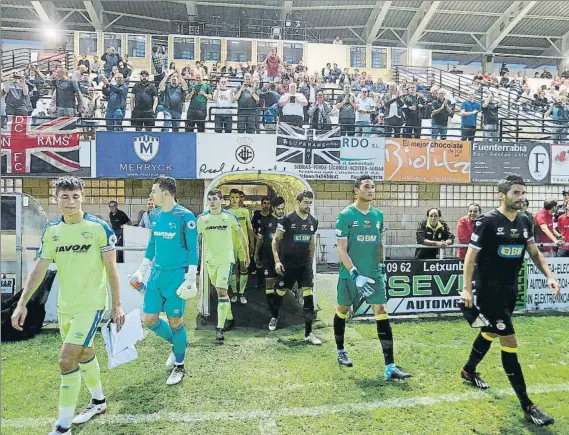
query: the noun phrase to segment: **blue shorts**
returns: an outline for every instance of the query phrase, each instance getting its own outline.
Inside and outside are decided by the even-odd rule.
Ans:
[[[181,269],[162,271],[152,268],[146,287],[146,291],[144,296],[143,311],[146,314],[158,314],[164,311],[168,317],[183,317],[185,306],[185,301],[177,295],[176,291],[185,279],[185,269]]]

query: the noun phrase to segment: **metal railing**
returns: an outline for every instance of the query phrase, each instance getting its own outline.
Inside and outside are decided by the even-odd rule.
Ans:
[[[53,69],[58,61],[64,69],[74,69],[74,55],[72,51],[62,50],[35,50],[24,48],[19,49],[9,50],[2,52],[1,60],[2,74],[4,75],[12,71],[22,71],[28,68],[31,63],[35,64],[40,71],[47,73]],[[36,61],[32,61],[35,54],[41,54],[45,56]]]

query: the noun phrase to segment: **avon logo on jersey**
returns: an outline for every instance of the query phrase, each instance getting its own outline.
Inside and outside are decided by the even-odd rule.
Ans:
[[[205,228],[205,230],[219,230],[223,231],[227,229],[227,225],[210,225]]]
[[[378,238],[377,235],[373,234],[369,235],[357,235],[356,237],[356,241],[362,243],[369,243],[373,244],[377,243]]]
[[[156,231],[152,234],[156,237],[160,237],[168,240],[172,240],[175,237],[176,233],[176,232],[157,231]]]
[[[61,246],[56,248],[56,252],[65,252],[82,253],[86,253],[90,249],[91,245],[69,245],[67,246]]]
[[[500,245],[498,249],[498,254],[500,257],[507,258],[518,258],[522,257],[524,249],[524,245]]]
[[[294,242],[299,243],[306,243],[310,241],[311,237],[311,235],[309,234],[296,234],[298,235],[294,235],[293,240]]]

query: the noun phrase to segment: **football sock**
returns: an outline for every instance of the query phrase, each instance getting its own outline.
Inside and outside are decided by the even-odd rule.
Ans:
[[[149,327],[154,333],[168,342],[172,343],[172,330],[168,323],[163,319],[159,318],[154,324],[149,326]]]
[[[173,328],[172,329],[172,347],[175,358],[175,364],[183,364],[185,356],[186,348],[187,334],[184,327],[183,323],[178,326]]]
[[[238,294],[237,281],[237,277],[238,273],[233,273],[231,276],[230,281],[231,293],[232,295],[236,295]]]
[[[81,374],[79,368],[67,373],[61,373],[61,378],[59,400],[59,416],[56,424],[63,428],[69,428],[74,414],[80,391],[81,383]]]
[[[347,314],[340,313],[339,311],[336,311],[333,322],[334,332],[337,350],[344,350],[344,343],[345,325]]]
[[[274,290],[275,289],[267,289],[266,292],[267,301],[269,309],[273,318],[277,318],[278,314],[278,310],[276,308],[276,304],[275,300],[277,296]]]
[[[515,392],[520,402],[522,409],[524,409],[533,404],[527,394],[526,386],[521,367],[518,360],[517,352],[517,348],[512,348],[504,346],[501,346],[501,358],[503,367],[507,375],[511,385]]]
[[[377,333],[382,347],[385,363],[385,365],[389,365],[394,363],[393,340],[391,325],[390,324],[387,313],[383,314],[375,315]]]
[[[311,334],[312,330],[312,326],[314,313],[314,309],[313,294],[312,290],[303,290],[303,312],[305,324],[305,337],[307,337]]]
[[[276,316],[273,317],[278,318],[278,315],[284,299],[284,297],[286,294],[286,290],[277,290],[275,295],[274,304]]]
[[[229,320],[233,320],[233,317],[231,305],[229,302],[227,305],[226,303],[226,319]]]
[[[88,361],[84,362],[80,362],[80,370],[84,381],[88,389],[91,394],[93,399],[100,401],[104,401],[105,397],[103,392],[101,380],[100,366],[96,354]]]
[[[246,289],[248,281],[248,274],[240,274],[239,279],[239,295],[243,295]]]
[[[229,298],[223,297],[218,299],[217,316],[218,314],[218,323],[217,328],[223,329],[225,325],[225,320],[227,319],[228,307],[230,305],[229,300]]]
[[[477,366],[482,360],[490,349],[492,342],[492,337],[481,331],[474,341],[470,355],[468,360],[464,367],[464,370],[470,373],[474,372]]]

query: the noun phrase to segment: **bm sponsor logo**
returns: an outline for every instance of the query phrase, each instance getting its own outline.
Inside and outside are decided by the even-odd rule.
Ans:
[[[66,246],[60,246],[56,248],[56,252],[65,252],[82,253],[86,253],[90,249],[91,245],[68,245]]]
[[[361,243],[368,243],[373,244],[377,243],[378,239],[378,237],[376,234],[373,234],[369,235],[357,235],[356,240]]]
[[[524,250],[524,246],[522,245],[500,245],[498,249],[498,254],[500,257],[507,258],[518,258],[522,257]]]

